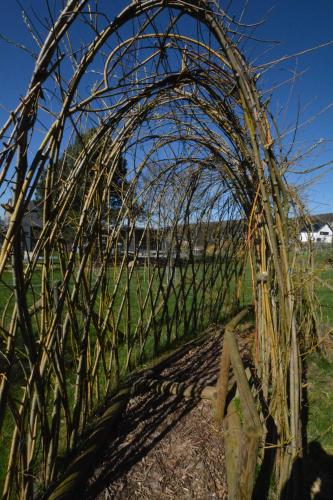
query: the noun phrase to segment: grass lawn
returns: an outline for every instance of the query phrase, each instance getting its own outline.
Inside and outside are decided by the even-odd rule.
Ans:
[[[333,288],[333,267],[329,260],[333,258],[333,247],[329,246],[328,248],[315,248],[315,275],[325,282]],[[318,297],[321,310],[321,318],[322,323],[328,323],[333,325],[333,291],[320,282],[316,281],[316,292]]]
[[[324,358],[319,352],[313,353],[306,356],[305,361],[307,369],[307,428],[307,440],[308,444],[314,441],[319,444],[324,451],[329,455],[333,456],[333,341],[332,343],[332,350],[328,359]],[[320,307],[320,322],[329,325],[333,325],[333,291],[325,286],[324,282],[333,288],[333,268],[330,259],[333,259],[333,247],[331,246],[325,248],[315,247],[315,275],[319,277],[322,281],[316,281],[315,287]]]
[[[333,456],[333,363],[325,359],[317,353],[308,356],[307,363],[308,371],[307,375],[308,381],[308,417],[307,438],[309,443],[312,441],[318,441],[321,445],[325,452]]]

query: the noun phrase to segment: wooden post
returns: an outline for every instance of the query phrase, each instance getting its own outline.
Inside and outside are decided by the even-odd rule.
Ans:
[[[241,469],[242,453],[242,429],[241,420],[236,407],[235,402],[233,399],[228,406],[227,414],[223,421],[224,442],[225,452],[225,461],[227,477],[228,496],[228,500],[239,500],[239,481]]]
[[[250,432],[250,433],[245,429],[242,434],[241,447],[240,478],[239,484],[239,488],[240,498],[245,500],[251,500],[254,486],[256,469],[258,451],[259,443],[260,436]]]
[[[224,416],[225,407],[228,388],[230,361],[229,349],[228,344],[228,332],[231,332],[244,317],[248,314],[249,310],[250,309],[246,308],[241,311],[226,325],[224,333],[222,355],[221,353],[219,375],[217,385],[217,394],[215,412],[215,419],[216,423],[221,424]]]
[[[226,333],[226,339],[229,350],[231,363],[236,380],[240,398],[241,409],[243,416],[243,430],[240,437],[241,444],[241,458],[239,472],[239,477],[237,481],[238,494],[237,499],[247,500],[251,500],[254,484],[259,442],[262,432],[262,427],[256,407],[255,401],[248,382],[245,370],[239,352],[236,339],[232,330]]]
[[[228,389],[229,373],[230,365],[233,370],[240,398],[241,411],[243,416],[243,427],[233,400],[229,405],[226,418],[224,420],[228,493],[228,500],[250,500],[253,492],[259,442],[262,431],[262,427],[253,395],[251,391],[235,337],[234,330],[238,323],[247,315],[249,309],[244,309],[226,325],[224,334],[223,347],[220,362],[220,369],[217,387],[217,393],[215,413],[215,419],[217,423],[221,424],[224,414]]]

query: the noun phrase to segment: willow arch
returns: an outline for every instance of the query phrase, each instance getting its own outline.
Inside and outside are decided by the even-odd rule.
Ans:
[[[38,470],[42,489],[57,476],[56,459],[60,449],[74,447],[92,409],[119,380],[123,355],[125,369],[146,356],[149,342],[155,355],[161,344],[220,319],[238,302],[246,255],[251,265],[257,336],[256,363],[264,397],[277,429],[276,471],[280,490],[289,476],[293,461],[301,451],[301,387],[300,340],[306,337],[314,324],[291,273],[291,258],[296,244],[288,216],[299,200],[284,179],[284,165],[279,164],[269,114],[256,86],[257,76],[232,39],[231,21],[217,3],[203,0],[151,0],[131,3],[110,20],[103,4],[94,11],[88,0],[69,0],[40,49],[28,91],[2,129],[1,184],[12,188],[9,224],[1,251],[0,274],[10,294],[2,319],[4,358],[0,397],[0,422],[7,422],[10,410],[14,416],[4,495],[8,499],[15,489],[28,499],[36,487],[34,477]],[[24,265],[21,231],[23,220],[42,176],[45,175],[40,234]],[[208,244],[208,229],[211,222],[219,222],[228,238],[217,233],[209,262],[204,258],[204,271],[195,263],[193,225],[203,228],[205,250]],[[67,145],[77,137],[82,147],[68,174],[65,170]],[[149,257],[143,274],[128,264],[129,254],[136,263],[144,246]],[[125,158],[130,169],[122,183],[114,184],[120,159]],[[76,25],[84,25],[83,35],[89,41],[75,48]],[[186,264],[178,269],[171,261],[183,252],[186,241]],[[79,191],[82,210],[74,214],[71,203]],[[109,207],[110,193],[115,193],[120,204],[115,212]],[[22,387],[17,403],[10,394],[18,380]],[[239,231],[232,231],[234,219],[245,221]],[[150,245],[154,243],[158,258],[152,263]],[[13,272],[13,285],[8,285],[8,268]],[[45,121],[45,133],[37,129],[40,121]],[[131,254],[130,247],[138,232],[138,239]],[[23,368],[20,376],[14,372],[17,366]],[[70,227],[71,239],[65,237]],[[129,25],[134,34],[128,36]]]

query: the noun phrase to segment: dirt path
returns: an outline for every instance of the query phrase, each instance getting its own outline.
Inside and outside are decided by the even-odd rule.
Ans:
[[[227,499],[224,461],[224,452],[223,433],[212,423],[212,412],[210,403],[194,399],[186,401],[181,397],[157,394],[151,390],[143,395],[132,398],[117,429],[117,435],[106,444],[104,455],[87,484],[85,499],[203,499]],[[200,346],[194,347],[169,367],[162,370],[158,375],[188,385],[196,382],[199,388],[209,385],[215,385],[217,377],[221,338],[215,338],[209,340]]]

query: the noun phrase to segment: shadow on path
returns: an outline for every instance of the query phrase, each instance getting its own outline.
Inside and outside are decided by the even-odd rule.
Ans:
[[[197,405],[198,399],[185,400],[180,396],[159,395],[152,391],[131,399],[125,412],[114,434],[105,445],[105,450],[99,464],[96,464],[93,476],[89,479],[85,489],[84,498],[91,499],[95,498],[114,482],[125,474],[167,435],[177,423]],[[198,394],[206,385],[215,385],[218,371],[218,365],[221,343],[221,338],[215,338],[208,341],[203,345],[192,349],[170,367],[164,368],[157,376],[179,382],[184,382],[186,386],[192,384],[197,384]]]

